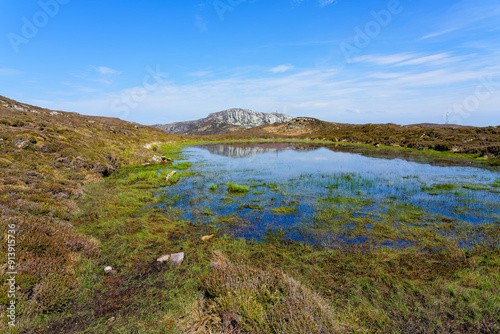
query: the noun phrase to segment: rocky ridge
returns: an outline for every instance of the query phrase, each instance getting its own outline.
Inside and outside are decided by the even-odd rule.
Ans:
[[[167,132],[175,134],[189,134],[198,135],[215,134],[242,129],[246,129],[264,125],[287,122],[293,119],[293,117],[285,114],[277,113],[266,113],[253,111],[248,109],[234,108],[210,114],[205,118],[196,120],[166,124],[157,124],[152,126],[158,128]]]

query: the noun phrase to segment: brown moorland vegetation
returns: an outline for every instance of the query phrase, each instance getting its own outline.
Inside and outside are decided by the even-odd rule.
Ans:
[[[2,308],[8,303],[5,283],[7,268],[7,231],[10,225],[15,225],[15,245],[18,292],[16,296],[19,327],[23,329],[23,322],[29,323],[29,317],[36,313],[48,313],[60,311],[77,298],[79,289],[79,272],[82,260],[100,256],[99,240],[78,233],[70,222],[79,209],[74,201],[84,195],[83,185],[90,183],[97,183],[124,165],[151,162],[153,157],[160,154],[153,151],[155,142],[180,141],[181,137],[167,134],[160,130],[111,118],[85,116],[73,113],[45,109],[17,102],[0,96],[0,207],[1,231],[3,240],[0,255],[2,266]]]

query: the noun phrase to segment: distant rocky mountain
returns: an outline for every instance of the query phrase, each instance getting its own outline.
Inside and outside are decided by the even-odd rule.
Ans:
[[[210,135],[255,127],[267,124],[281,123],[291,121],[293,117],[285,114],[277,113],[268,113],[258,112],[247,109],[235,108],[209,114],[208,117],[191,121],[179,122],[168,124],[157,124],[152,126],[158,128],[167,132],[175,134]]]

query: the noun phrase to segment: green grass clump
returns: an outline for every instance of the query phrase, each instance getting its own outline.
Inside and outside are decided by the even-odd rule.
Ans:
[[[276,191],[278,190],[278,184],[276,183],[268,183],[270,184],[265,184],[266,187],[271,190]]]
[[[174,169],[183,170],[190,168],[193,165],[189,162],[184,162],[174,165],[170,166]]]
[[[421,188],[423,192],[424,191],[431,195],[438,195],[442,193],[456,189],[458,186],[454,184],[450,184],[446,183],[447,184],[436,184],[429,187],[425,186]]]
[[[219,187],[215,184],[211,184],[208,189],[211,191],[216,191],[218,188]]]
[[[192,327],[203,326],[208,332],[227,333],[232,332],[261,333],[345,333],[347,329],[336,321],[333,310],[325,300],[299,282],[288,276],[278,269],[268,270],[260,270],[245,265],[231,264],[219,251],[215,251],[211,271],[201,279],[201,287],[207,297],[201,304],[203,312]]]
[[[475,190],[489,190],[490,188],[488,186],[480,185],[467,184],[462,186],[464,189]]]
[[[500,187],[500,179],[498,179],[491,185],[494,187]]]
[[[243,186],[230,182],[228,185],[227,191],[231,193],[247,193],[249,192],[249,188],[245,186]]]
[[[262,205],[253,203],[246,203],[239,206],[238,209],[245,209],[258,210],[262,210]]]
[[[295,207],[277,207],[270,210],[275,214],[282,215],[287,215],[295,213],[297,210],[297,208]]]

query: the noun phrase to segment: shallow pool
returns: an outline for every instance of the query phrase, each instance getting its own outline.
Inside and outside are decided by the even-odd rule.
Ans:
[[[163,188],[159,193],[170,199],[160,205],[166,210],[177,210],[181,218],[207,227],[207,231],[217,231],[256,240],[275,238],[291,241],[300,241],[330,246],[340,243],[370,243],[389,246],[404,247],[418,244],[423,237],[442,238],[455,238],[458,243],[468,246],[478,243],[495,243],[500,221],[500,173],[474,167],[438,166],[397,159],[376,158],[358,154],[338,151],[335,146],[321,146],[298,143],[261,143],[257,144],[214,144],[189,147],[183,151],[184,158],[193,164],[189,171],[195,173],[187,177],[182,177],[176,186]],[[232,193],[227,190],[229,182],[248,187],[248,192]]]

